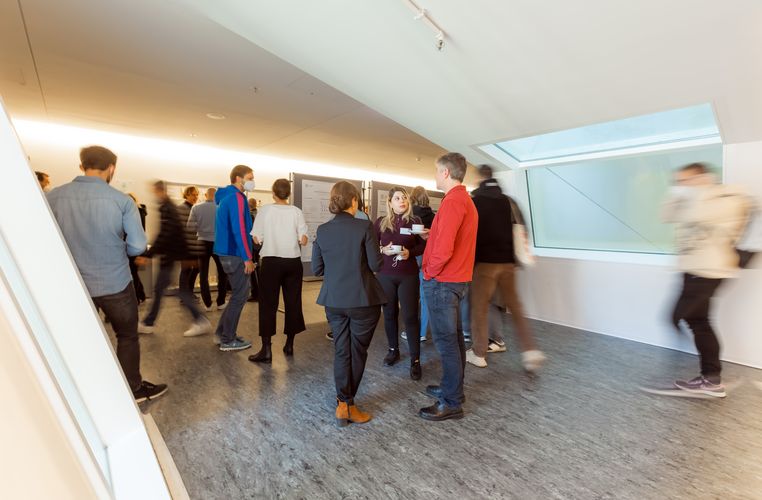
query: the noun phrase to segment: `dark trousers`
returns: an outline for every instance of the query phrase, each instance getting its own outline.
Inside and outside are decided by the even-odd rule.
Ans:
[[[256,265],[255,271],[250,274],[250,298],[259,301],[259,280],[260,266],[257,259],[253,259],[253,261]]]
[[[178,288],[181,292],[185,290],[188,292],[179,294],[183,303],[185,303],[185,297],[190,297],[190,300],[195,303],[193,295],[195,287],[195,283],[199,273],[199,268],[196,261],[196,265],[190,266],[186,264],[181,267],[179,278]]]
[[[709,314],[711,299],[723,280],[704,278],[686,273],[683,276],[683,287],[672,314],[672,322],[679,331],[679,323],[681,319],[687,323],[693,334],[696,347],[700,357],[701,374],[706,377],[719,376],[721,372],[720,347],[717,337],[710,323]]]
[[[399,345],[398,327],[400,308],[402,313],[410,355],[412,359],[420,359],[420,341],[418,315],[419,289],[419,279],[418,274],[410,275],[379,274],[376,276],[384,291],[387,301],[383,308],[385,332],[387,337],[389,348],[398,349]]]
[[[212,301],[209,283],[209,267],[210,258],[214,260],[218,277],[217,294],[216,304],[221,306],[225,303],[225,299],[228,286],[226,273],[224,271],[222,265],[218,256],[213,253],[214,241],[203,241],[204,247],[204,253],[199,259],[199,272],[201,293],[202,299],[206,307],[212,306]]]
[[[129,257],[129,265],[131,273],[136,296],[138,303],[146,301],[145,289],[139,277],[137,264],[135,262],[136,257],[132,256],[134,257]]]
[[[429,318],[433,341],[440,355],[443,375],[440,385],[442,391],[441,402],[452,408],[459,407],[465,399],[463,385],[466,360],[466,351],[460,315],[461,305],[467,293],[468,283],[453,283],[439,282],[433,280],[424,280],[424,292],[429,311]]]
[[[367,351],[380,318],[380,306],[368,306],[370,307],[347,308],[337,308],[325,307],[326,316],[334,336],[335,357],[334,362],[334,375],[337,399],[343,402],[353,403],[364,373],[365,364],[367,359]]]
[[[285,316],[284,334],[289,335],[294,335],[306,330],[302,308],[302,289],[303,267],[300,257],[293,258],[263,257],[260,271],[259,310],[259,334],[263,337],[272,337],[276,332],[276,319],[281,289],[283,293]]]
[[[171,281],[171,275],[174,268],[174,261],[162,260],[155,285],[153,299],[150,311],[143,321],[148,326],[154,325],[159,313],[162,299]],[[191,291],[190,291],[187,286],[178,288],[178,294],[182,303],[189,311],[192,315],[194,322],[203,316],[195,304]]]
[[[230,256],[220,255],[219,258],[231,289],[231,296],[228,305],[224,310],[219,320],[216,331],[216,335],[220,338],[222,343],[228,343],[233,341],[237,335],[237,329],[242,310],[246,302],[249,291],[249,277],[245,274],[243,258],[235,256]]]
[[[137,327],[138,323],[138,305],[133,285],[131,281],[126,288],[119,293],[92,298],[93,302],[97,308],[103,311],[110,322],[116,335],[117,343],[116,355],[130,388],[134,391],[140,388],[142,381],[140,370],[140,350]]]

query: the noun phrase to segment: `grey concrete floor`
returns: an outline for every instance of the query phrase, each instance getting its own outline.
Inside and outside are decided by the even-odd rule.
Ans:
[[[332,379],[332,344],[323,337],[327,329],[322,309],[314,304],[320,283],[305,284],[304,307],[309,330],[297,337],[294,358],[287,361],[282,353],[283,335],[275,340],[273,366],[256,366],[246,359],[257,350],[257,306],[250,302],[244,310],[239,335],[255,340],[255,348],[237,353],[220,353],[209,336],[182,338],[190,319],[174,297],[169,298],[159,318],[155,335],[141,337],[143,377],[170,385],[168,395],[141,408],[154,416],[193,499],[283,498],[330,499],[461,498],[569,499],[762,498],[762,392],[749,382],[762,379],[762,371],[726,363],[725,379],[739,384],[724,401],[660,397],[639,392],[638,386],[693,376],[698,369],[695,356],[541,322],[532,322],[540,344],[550,361],[539,377],[531,379],[522,372],[511,334],[507,335],[510,352],[490,354],[486,370],[467,366],[465,419],[431,424],[418,418],[416,410],[432,402],[423,389],[440,378],[438,359],[432,342],[423,344],[423,379],[417,383],[409,379],[405,344],[401,363],[389,369],[381,365],[387,347],[382,324],[376,332],[357,403],[375,416],[371,423],[340,429],[334,425],[335,396]],[[220,312],[208,313],[214,325]]]

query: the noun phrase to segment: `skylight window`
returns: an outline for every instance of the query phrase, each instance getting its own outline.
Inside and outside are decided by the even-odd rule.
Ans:
[[[663,144],[690,140],[720,137],[719,131],[712,108],[709,103],[696,106],[629,118],[497,143],[496,146],[519,162],[551,160],[575,155],[613,151],[635,147]]]

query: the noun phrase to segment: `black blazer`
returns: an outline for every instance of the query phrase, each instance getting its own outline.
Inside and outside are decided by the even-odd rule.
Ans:
[[[350,308],[380,305],[387,302],[382,288],[373,273],[380,269],[383,260],[371,221],[356,219],[346,212],[338,214],[331,220],[319,226],[313,246],[311,267],[315,276],[325,276],[317,301],[320,305],[336,308]]]

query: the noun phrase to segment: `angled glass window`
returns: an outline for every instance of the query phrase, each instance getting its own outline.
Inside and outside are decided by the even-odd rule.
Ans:
[[[635,147],[670,143],[696,139],[719,138],[719,131],[712,108],[709,103],[696,106],[634,117],[497,143],[495,145],[519,162],[550,160],[576,155],[612,151]]]
[[[534,246],[545,248],[664,254],[674,253],[673,227],[661,221],[660,210],[672,180],[674,170],[689,163],[704,162],[715,168],[715,172],[721,179],[722,144],[714,144],[700,147],[662,151],[625,157],[607,158],[576,162],[555,166],[528,168],[526,172]]]

